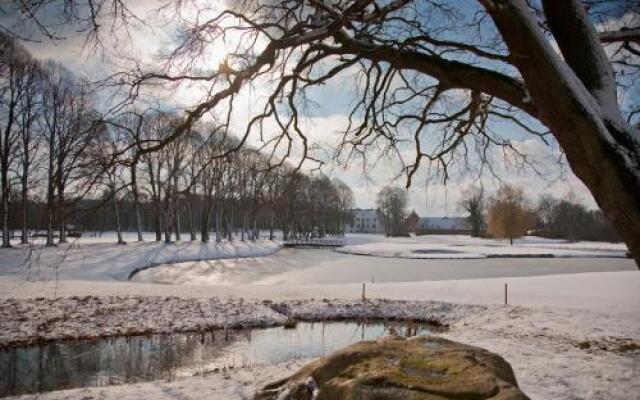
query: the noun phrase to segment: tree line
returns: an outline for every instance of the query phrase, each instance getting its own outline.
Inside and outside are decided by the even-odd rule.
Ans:
[[[589,209],[579,202],[572,193],[560,199],[549,195],[543,195],[535,202],[528,198],[523,188],[516,185],[503,184],[493,195],[487,196],[482,186],[471,185],[462,191],[458,207],[465,215],[471,236],[509,239],[513,245],[513,239],[530,234],[537,236],[557,239],[603,241],[617,242],[621,240],[613,226],[601,211]],[[378,192],[376,204],[380,216],[384,223],[386,236],[408,236],[407,217],[408,198],[406,189],[395,186],[385,186]]]
[[[10,246],[10,239],[18,229],[21,243],[29,243],[30,233],[41,232],[48,246],[67,241],[67,228],[71,224],[90,230],[116,230],[119,243],[125,243],[121,232],[126,229],[136,230],[138,240],[143,240],[142,231],[153,231],[157,241],[183,240],[185,231],[190,240],[210,241],[213,232],[216,240],[257,239],[261,230],[268,230],[271,239],[276,229],[282,231],[284,239],[314,235],[342,234],[344,223],[348,221],[353,203],[352,190],[342,182],[319,174],[306,174],[283,162],[273,164],[273,158],[244,145],[226,129],[211,122],[199,122],[188,133],[166,143],[153,152],[141,152],[143,144],[163,142],[181,122],[181,118],[169,111],[129,109],[110,119],[99,113],[98,97],[90,84],[54,62],[40,62],[32,58],[28,51],[8,37],[0,34],[0,163],[2,202],[3,247]]]
[[[499,238],[508,238],[513,244],[513,239],[528,234],[543,237],[572,240],[621,241],[613,226],[600,210],[590,210],[582,204],[571,194],[560,199],[549,195],[541,196],[537,203],[532,202],[527,196],[523,188],[515,185],[502,185],[493,196],[486,197],[482,187],[472,186],[463,191],[459,206],[467,215],[467,221],[471,228],[472,236],[484,236]]]

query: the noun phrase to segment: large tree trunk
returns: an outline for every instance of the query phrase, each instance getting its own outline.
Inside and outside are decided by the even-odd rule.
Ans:
[[[47,233],[46,246],[55,246],[53,235],[54,213],[55,187],[55,173],[54,168],[55,164],[54,160],[55,132],[52,132],[49,141],[49,153],[47,183]]]
[[[10,96],[6,127],[0,138],[0,147],[1,151],[0,156],[1,193],[2,197],[2,229],[3,233],[2,246],[6,248],[10,247],[9,222],[9,182],[8,178],[9,170],[9,160],[12,144],[11,134],[15,116],[15,91],[13,79],[13,70],[10,66],[10,74],[8,78],[10,86]]]
[[[531,96],[539,110],[539,119],[549,127],[562,147],[574,173],[590,190],[599,206],[614,225],[628,247],[640,269],[640,133],[622,118],[617,105],[615,77],[593,26],[586,15],[583,5],[578,1],[543,1],[544,10],[555,38],[564,56],[564,61],[556,53],[544,35],[531,12],[523,0],[513,0],[498,2],[484,2],[509,48],[514,60],[526,83]]]
[[[47,233],[46,246],[54,246],[55,244],[53,235],[54,211],[54,189],[53,185],[48,185],[47,204]]]
[[[167,245],[168,244],[172,242],[171,237],[171,226],[170,222],[171,218],[165,213],[165,217],[163,219],[165,223],[164,224],[164,241]]]
[[[9,194],[8,171],[8,159],[5,166],[5,161],[3,156],[2,164],[3,164],[1,173],[2,189],[2,216],[3,232],[2,247],[6,248],[11,247],[10,241],[9,226]]]
[[[147,159],[147,165],[149,176],[149,181],[151,189],[154,209],[154,219],[155,237],[155,241],[160,242],[162,239],[162,229],[161,222],[162,224],[161,213],[161,189],[159,185],[156,181],[154,169],[153,164],[150,159]]]
[[[28,244],[28,168],[24,168],[21,180],[22,187],[21,190],[21,219],[22,217],[21,226],[21,244]]]
[[[247,230],[247,217],[246,212],[243,212],[243,217],[241,231],[241,241],[245,241],[245,234]]]
[[[209,205],[205,203],[205,205],[203,209],[201,223],[201,241],[204,242],[208,242],[210,238],[209,235],[210,219],[210,215],[211,213]]]
[[[172,226],[171,221],[173,221],[170,204],[170,201],[168,195],[168,190],[165,199],[164,209],[162,214],[164,223],[164,242],[167,244],[171,243],[171,230]]]
[[[178,199],[175,200],[175,205],[173,209],[173,215],[174,219],[173,226],[174,224],[175,237],[176,241],[181,241],[181,230],[180,217],[178,205]]]
[[[58,168],[57,185],[58,198],[57,196],[57,204],[59,223],[59,243],[67,243],[66,234],[66,214],[64,192],[64,186],[62,176],[62,166],[59,162]]]
[[[29,126],[23,127],[23,148],[21,182],[21,244],[28,244],[28,181],[30,169],[29,138]]]
[[[155,237],[155,241],[157,241],[158,242],[162,240],[162,229],[160,207],[157,201],[154,201],[154,219]]]
[[[270,217],[269,218],[269,240],[274,240],[274,214],[273,212],[269,212]]]
[[[233,241],[234,230],[233,217],[233,208],[231,208],[231,210],[227,215],[227,224],[228,238],[229,242]]]
[[[215,215],[215,222],[216,238],[216,242],[221,242],[222,240],[222,231],[221,233],[222,227],[222,210],[218,207],[217,207]]]
[[[117,236],[117,244],[122,245],[126,244],[122,236],[121,226],[120,221],[119,206],[117,196],[115,192],[115,187],[112,188],[113,192],[113,198],[114,212],[116,228]]]
[[[134,200],[135,215],[137,235],[137,241],[143,241],[142,229],[141,222],[140,209],[139,194],[137,182],[137,166],[134,162],[131,166],[131,171],[132,189]]]
[[[57,198],[58,202],[57,207],[59,219],[59,243],[67,243],[66,230],[66,217],[65,202],[63,192],[58,188],[58,196]]]
[[[193,241],[197,240],[195,222],[194,199],[195,195],[194,197],[190,192],[189,195],[188,206],[189,218],[190,240]]]

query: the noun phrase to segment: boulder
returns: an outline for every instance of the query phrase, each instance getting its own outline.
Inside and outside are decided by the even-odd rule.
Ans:
[[[487,399],[500,400],[527,400],[527,396],[519,390],[514,374],[509,364],[501,357],[486,350],[437,337],[423,336],[407,339],[396,336],[388,336],[375,341],[366,341],[355,344],[308,364],[290,377],[267,385],[256,393],[255,400],[403,400]]]

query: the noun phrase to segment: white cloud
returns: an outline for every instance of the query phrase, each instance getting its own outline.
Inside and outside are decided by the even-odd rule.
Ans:
[[[169,47],[176,24],[161,25],[157,20],[154,26],[139,26],[131,31],[131,43],[116,35],[105,43],[105,54],[88,54],[83,49],[84,39],[83,35],[71,35],[68,40],[57,43],[46,42],[27,45],[37,57],[56,59],[74,71],[91,76],[98,76],[115,68],[114,64],[126,64],[126,57],[133,56],[147,65],[153,65],[155,54]],[[514,147],[534,158],[542,176],[538,176],[530,169],[520,170],[515,167],[515,159],[510,156],[502,157],[495,154],[493,166],[503,180],[523,186],[532,200],[545,193],[562,196],[572,191],[589,206],[596,206],[587,189],[572,173],[557,163],[562,158],[556,146],[550,147],[535,139],[528,138],[521,140],[513,140]],[[349,103],[342,98],[352,96],[357,87],[353,77],[354,67],[329,83],[324,89],[318,91],[320,106],[314,116],[301,121],[301,127],[313,143],[320,144],[325,148],[336,145],[340,139],[339,132],[345,128],[348,109],[337,109],[335,102]],[[426,190],[426,166],[416,174],[413,185],[409,190],[410,207],[422,215],[455,215],[459,213],[457,206],[461,190],[469,184],[478,183],[477,175],[461,169],[453,170],[446,186],[440,181],[432,180]],[[400,167],[396,159],[383,159],[364,174],[361,164],[355,163],[344,165],[328,164],[323,171],[332,177],[342,179],[353,188],[358,207],[374,207],[376,194],[382,187],[389,184],[404,186],[406,181],[396,178]],[[251,89],[244,87],[236,97],[231,130],[237,134],[243,133],[250,115],[261,110],[268,93],[265,82],[259,82]],[[193,85],[156,93],[180,106],[192,105],[207,94],[205,86]],[[204,59],[200,67],[216,67],[221,55],[215,52]],[[487,175],[481,181],[489,193],[497,188],[501,182]],[[265,133],[267,138],[280,133],[277,125],[272,119],[265,122]],[[156,0],[139,3],[137,12],[144,14],[151,11]],[[295,138],[293,162],[299,161],[301,143],[300,138]],[[227,105],[222,105],[213,113],[222,118],[227,112]],[[260,146],[259,137],[254,133],[247,142],[253,146]],[[503,130],[505,138],[510,136],[506,126],[495,130]],[[406,156],[410,156],[413,150],[409,147],[402,152]],[[458,93],[453,93],[451,101],[460,100]],[[326,158],[326,154],[318,152],[319,157]]]

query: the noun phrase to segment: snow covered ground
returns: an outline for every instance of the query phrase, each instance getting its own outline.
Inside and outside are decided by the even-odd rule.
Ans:
[[[124,239],[128,241],[127,245],[116,245],[115,236],[112,232],[99,237],[86,236],[55,247],[47,248],[40,241],[29,245],[16,245],[12,248],[0,250],[0,274],[26,280],[48,280],[65,279],[88,280],[127,280],[133,271],[154,265],[198,260],[221,259],[229,259],[264,256],[277,252],[281,247],[278,242],[266,240],[254,241],[228,241],[203,243],[199,241],[182,241],[169,244],[152,241],[151,235],[147,234],[144,242],[137,242],[131,232]]]
[[[443,336],[489,349],[505,357],[513,366],[520,385],[534,399],[636,399],[640,389],[640,315],[637,311],[640,300],[640,272],[614,272],[519,278],[382,284],[367,285],[367,297],[374,299],[402,299],[406,301],[374,300],[364,307],[359,299],[361,286],[354,284],[339,285],[277,286],[179,286],[108,282],[60,281],[59,296],[95,294],[100,296],[100,309],[119,310],[107,325],[111,327],[148,328],[153,324],[162,327],[164,321],[172,321],[178,326],[208,322],[192,310],[215,310],[217,316],[210,321],[232,321],[240,316],[244,325],[261,318],[262,323],[276,323],[282,319],[260,300],[282,303],[275,307],[294,317],[318,319],[366,315],[373,316],[434,319],[450,324],[451,328]],[[161,384],[167,394],[159,398],[175,398],[171,393],[187,399],[205,399],[207,394],[216,393],[229,399],[248,399],[256,387],[290,372],[279,365],[232,373],[228,380],[219,377],[187,378]],[[34,303],[57,309],[57,313],[44,312],[67,329],[73,326],[74,317],[84,321],[95,316],[78,309],[61,322],[54,319],[71,300],[57,301],[29,300],[43,291],[44,282],[28,282],[16,293],[27,300],[11,300],[12,307],[19,305],[35,311]],[[79,398],[90,396],[107,399],[134,399],[146,390],[153,394],[157,389],[153,384],[140,384],[123,387],[83,389],[39,395],[39,399]],[[141,319],[139,314],[126,311],[137,304],[144,304],[150,315]],[[509,283],[510,306],[501,305],[503,282]],[[107,297],[113,294],[146,295],[140,299]],[[182,301],[178,298],[148,297],[153,295],[176,295],[193,301]],[[424,301],[433,299],[446,300],[455,299],[456,303]],[[240,303],[244,312],[233,314]],[[3,286],[8,282],[2,281],[0,292],[6,294]],[[11,321],[8,315],[3,315],[3,321]],[[98,304],[94,298],[91,308]]]
[[[421,259],[372,257],[340,253],[327,249],[300,249],[285,248],[275,254],[265,257],[188,262],[161,265],[138,272],[132,277],[132,281],[146,283],[202,285],[286,285],[359,283],[366,282],[386,283],[465,279],[478,279],[502,277],[535,276],[595,272],[635,271],[636,267],[631,259],[621,258],[487,258],[467,260],[461,259]]]
[[[640,271],[623,271],[526,277],[387,283],[366,284],[366,298],[381,298],[402,300],[437,301],[468,304],[499,305],[504,303],[504,284],[508,283],[508,301],[510,305],[539,307],[544,306],[586,310],[606,314],[614,314],[640,323],[638,308],[640,304]],[[129,282],[65,280],[55,281],[27,281],[6,277],[0,277],[0,299],[14,298],[27,299],[39,297],[60,298],[75,296],[173,296],[187,298],[227,297],[260,300],[280,300],[335,298],[351,300],[361,299],[362,283],[314,285],[165,285]]]
[[[463,235],[435,235],[413,236],[409,238],[386,238],[381,235],[353,235],[347,246],[341,247],[337,251],[351,254],[401,258],[426,259],[468,259],[492,257],[580,257],[584,258],[601,257],[627,257],[627,247],[622,243],[586,242],[578,242],[574,243],[564,240],[547,239],[536,237],[527,237],[515,239],[513,246],[506,240],[475,238]]]
[[[229,256],[267,254],[279,248],[272,242],[208,244],[185,242],[167,246],[151,243],[118,246],[108,243],[80,243],[76,250],[33,247],[0,251],[0,341],[34,340],[38,338],[209,329],[214,327],[243,325],[258,326],[281,323],[286,315],[302,318],[320,319],[356,316],[432,319],[451,325],[442,336],[488,349],[503,356],[513,367],[520,386],[533,399],[640,399],[640,273],[636,271],[587,273],[544,276],[366,284],[367,303],[360,301],[362,287],[360,283],[313,285],[162,285],[123,281],[132,269],[145,265],[212,255]],[[131,385],[76,389],[22,397],[26,399],[67,399],[84,398],[125,400],[142,398],[173,399],[251,399],[255,389],[268,382],[291,374],[300,364],[294,362],[232,371],[200,377],[188,377],[169,382],[154,382]],[[438,245],[459,250],[462,244],[483,248],[510,247],[503,242],[456,237],[385,239],[378,235],[355,235],[348,238],[352,246],[372,246],[375,241],[390,246],[406,245],[406,252]],[[620,245],[589,243],[574,244],[528,238],[513,247],[543,251],[624,252]],[[509,305],[503,305],[504,283],[508,283]],[[30,267],[19,258],[32,249]]]

